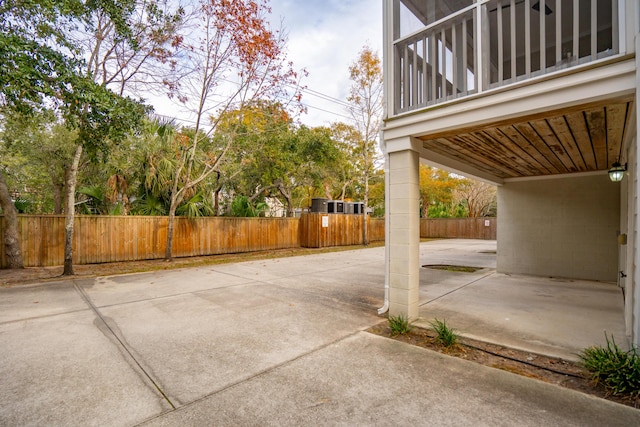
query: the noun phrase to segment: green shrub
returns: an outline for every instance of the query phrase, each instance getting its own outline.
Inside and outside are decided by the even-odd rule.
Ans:
[[[612,335],[611,342],[605,332],[607,344],[606,347],[593,346],[586,349],[579,355],[586,369],[590,371],[592,379],[598,383],[602,383],[612,394],[627,394],[635,396],[640,396],[640,356],[635,348],[628,351],[624,351],[617,346]]]
[[[392,336],[395,336],[405,334],[411,331],[412,327],[407,317],[401,314],[397,316],[388,316],[389,328],[390,326]]]
[[[441,321],[436,318],[433,321],[429,322],[433,330],[437,334],[436,341],[440,344],[446,347],[451,347],[457,344],[458,340],[458,336],[453,328],[451,328],[446,325],[446,321]]]

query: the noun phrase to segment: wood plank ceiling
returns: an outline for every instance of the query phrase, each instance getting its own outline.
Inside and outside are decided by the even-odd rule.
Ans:
[[[503,179],[509,178],[542,176],[560,174],[608,170],[614,162],[620,159],[624,139],[629,127],[632,108],[632,99],[622,99],[597,105],[593,104],[570,109],[553,111],[508,122],[496,123],[483,128],[461,129],[455,132],[420,137],[426,149],[471,165],[477,169]]]

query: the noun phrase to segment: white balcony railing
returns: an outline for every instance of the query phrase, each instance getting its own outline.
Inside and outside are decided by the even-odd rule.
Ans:
[[[393,42],[394,81],[393,86],[394,113],[398,114],[427,107],[435,104],[493,88],[499,87],[589,62],[618,53],[618,0],[481,0],[476,3],[451,14]],[[401,3],[410,4],[413,14],[421,12],[414,0],[392,0]],[[430,22],[426,16],[416,16],[415,22]],[[401,8],[395,7],[393,12],[398,14]],[[398,28],[393,33],[402,34]],[[394,18],[398,24],[402,21]]]

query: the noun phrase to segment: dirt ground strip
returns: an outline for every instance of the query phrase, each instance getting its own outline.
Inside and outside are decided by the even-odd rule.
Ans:
[[[578,363],[518,350],[459,336],[458,344],[451,348],[444,347],[436,342],[436,334],[431,330],[415,327],[407,334],[392,336],[390,328],[387,322],[383,322],[369,329],[368,332],[387,337],[410,344],[491,367],[503,370],[596,396],[605,399],[636,408],[640,408],[640,398],[609,394],[601,384],[597,384],[591,381],[588,371]]]

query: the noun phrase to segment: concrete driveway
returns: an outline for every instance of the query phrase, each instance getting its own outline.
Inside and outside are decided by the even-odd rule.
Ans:
[[[461,333],[467,336],[524,350],[563,358],[567,360],[578,360],[577,354],[587,347],[594,345],[606,345],[605,332],[609,337],[613,336],[620,347],[629,348],[629,342],[624,326],[624,302],[622,290],[613,283],[568,279],[499,274],[495,272],[496,262],[496,242],[479,240],[439,240],[421,244],[421,265],[447,265],[483,267],[474,273],[441,271],[425,267],[421,272],[419,326],[428,327],[428,321],[435,318],[444,319]]]
[[[384,248],[60,282],[0,289],[0,425],[632,425],[640,423],[640,411],[362,332],[384,319],[376,315],[376,309],[383,304]],[[495,242],[453,240],[422,243],[421,258],[427,263],[484,263],[487,269],[474,274],[423,270],[420,313],[427,319],[447,313],[447,322],[477,336],[484,329],[492,331],[498,338],[509,335],[514,321],[505,322],[503,313],[491,318],[493,311],[471,308],[478,295],[500,295],[502,292],[483,287],[476,294],[463,295],[492,277]],[[480,332],[463,323],[478,316],[501,327],[480,329]],[[583,316],[599,325],[600,303]],[[469,317],[456,317],[455,304],[462,304]],[[514,336],[530,337],[524,325]],[[497,311],[508,304],[494,303]],[[517,318],[517,323],[527,322],[527,317]],[[622,311],[616,325],[621,328]]]

